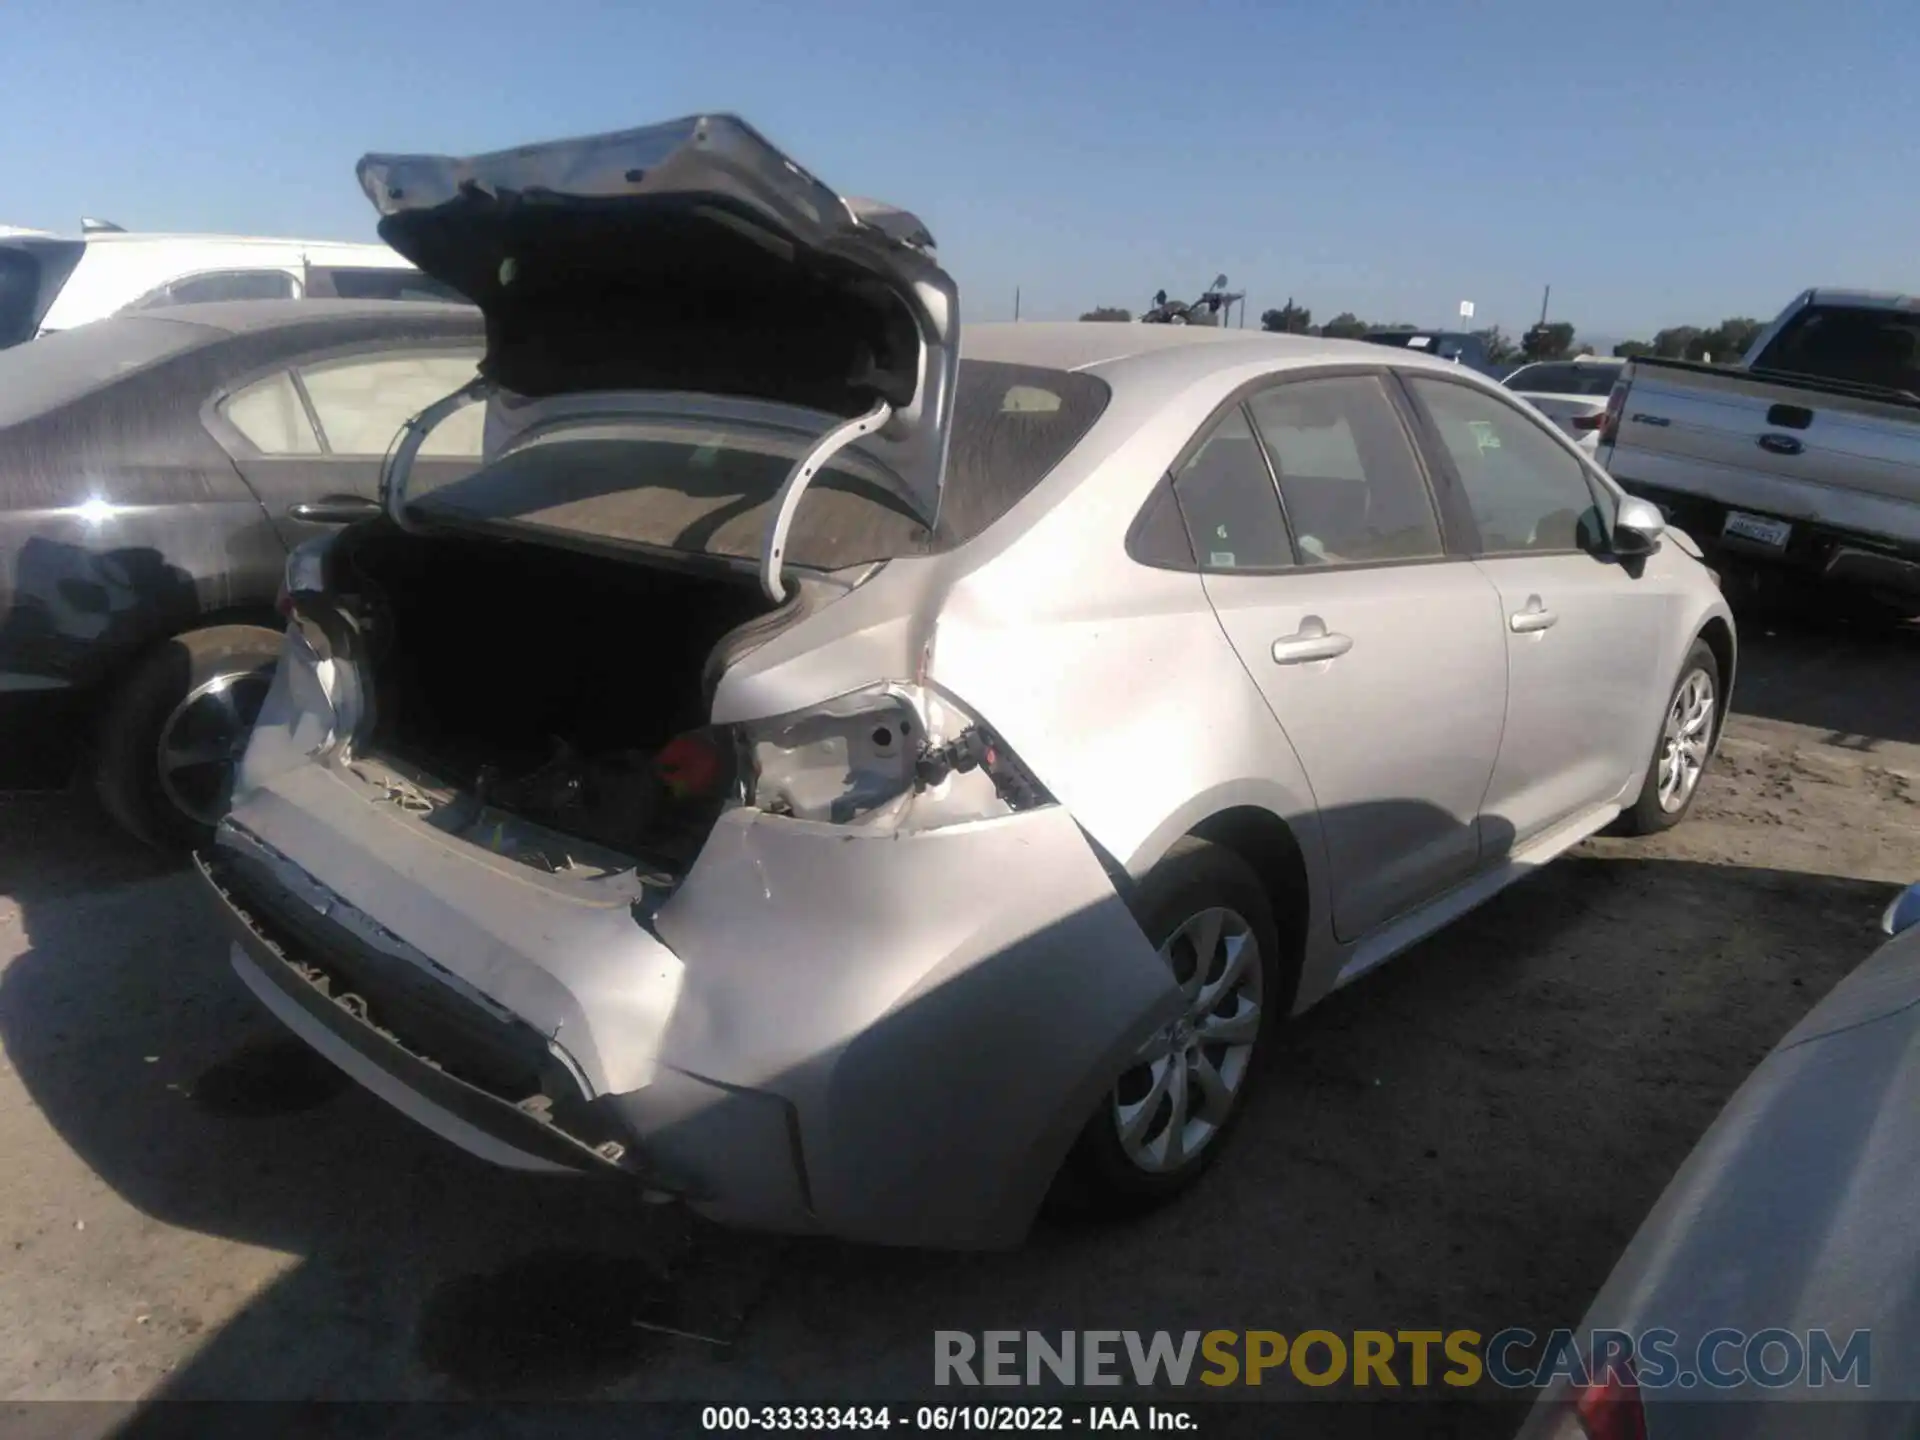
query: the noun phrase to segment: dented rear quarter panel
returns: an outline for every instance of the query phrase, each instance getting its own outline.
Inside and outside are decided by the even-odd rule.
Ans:
[[[1277,369],[1271,357],[1224,368],[1201,346],[1178,364],[1156,356],[1153,385],[1130,384],[1127,361],[1096,371],[1114,387],[1108,409],[1068,457],[995,525],[951,555],[893,561],[853,592],[744,657],[722,678],[713,715],[721,723],[778,715],[883,679],[925,677],[1002,736],[1111,862],[1137,880],[1177,841],[1213,814],[1257,806],[1289,824],[1306,863],[1311,922],[1297,1009],[1328,988],[1345,954],[1326,925],[1324,854],[1312,791],[1290,743],[1220,628],[1198,575],[1147,568],[1126,556],[1125,533],[1154,486],[1216,407],[1239,386]]]

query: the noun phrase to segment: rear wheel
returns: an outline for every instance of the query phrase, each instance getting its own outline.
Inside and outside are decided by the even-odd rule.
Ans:
[[[97,736],[96,788],[106,809],[123,828],[159,850],[177,854],[207,843],[230,798],[233,776],[270,683],[282,638],[274,631],[250,625],[227,625],[182,634],[163,643],[137,665],[110,700]]]
[[[1082,1131],[1054,1193],[1058,1208],[1108,1214],[1136,1213],[1165,1202],[1191,1185],[1212,1164],[1240,1116],[1277,1009],[1287,1004],[1278,932],[1268,895],[1251,867],[1231,850],[1191,836],[1178,843],[1142,883],[1135,897],[1135,914],[1177,980],[1185,1003],[1179,1016],[1148,1040]]]
[[[1640,835],[1656,833],[1678,824],[1689,812],[1712,750],[1719,721],[1720,674],[1714,653],[1703,640],[1696,640],[1687,654],[1664,713],[1662,726],[1642,790],[1634,805],[1624,812],[1617,828],[1620,834]]]

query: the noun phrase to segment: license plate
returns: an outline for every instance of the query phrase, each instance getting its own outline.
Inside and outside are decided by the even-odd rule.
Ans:
[[[1725,518],[1722,535],[1736,537],[1775,549],[1784,548],[1791,534],[1791,523],[1784,521],[1776,520],[1732,510]]]

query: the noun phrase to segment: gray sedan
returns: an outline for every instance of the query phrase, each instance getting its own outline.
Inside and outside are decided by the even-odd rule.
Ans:
[[[835,195],[738,120],[708,117],[475,158],[369,156],[360,172],[388,242],[489,313],[486,378],[425,411],[397,442],[382,516],[290,558],[288,646],[205,870],[232,927],[240,976],[297,1034],[428,1128],[502,1165],[615,1173],[729,1223],[915,1245],[1013,1245],[1043,1204],[1137,1210],[1181,1191],[1219,1155],[1279,1024],[1605,826],[1656,831],[1686,815],[1725,714],[1735,663],[1732,619],[1692,547],[1492,381],[1409,350],[1185,326],[984,325],[961,339],[956,289],[912,215]],[[488,408],[489,457],[470,478],[426,485],[409,468],[424,435],[468,403]]]
[[[465,306],[332,300],[184,305],[103,319],[0,353],[0,788],[88,781],[126,830],[180,854],[209,840],[282,639],[275,599],[289,547],[371,507],[385,446],[404,417],[472,375],[480,353],[481,316]],[[444,429],[424,464],[436,476],[464,473],[479,454],[481,429]]]
[[[1909,1437],[1920,1432],[1920,1228],[1915,1222],[1920,1166],[1920,884],[1889,905],[1882,927],[1894,937],[1842,982],[1761,1061],[1674,1176],[1593,1302],[1578,1331],[1558,1339],[1564,1360],[1522,1430],[1523,1440],[1606,1440],[1610,1437]]]

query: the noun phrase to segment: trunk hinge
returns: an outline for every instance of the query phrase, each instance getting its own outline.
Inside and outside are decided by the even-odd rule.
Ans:
[[[892,405],[881,399],[866,414],[847,421],[821,437],[789,472],[775,498],[774,511],[763,539],[760,562],[760,578],[763,590],[774,604],[782,603],[786,597],[781,571],[789,528],[801,498],[815,476],[835,454],[853,442],[880,429],[893,417]]]
[[[466,385],[424,409],[406,422],[382,469],[378,493],[380,504],[390,520],[403,531],[413,532],[418,529],[404,515],[405,490],[415,458],[429,433],[454,412],[486,397],[491,391],[491,382],[482,377],[477,377]]]

